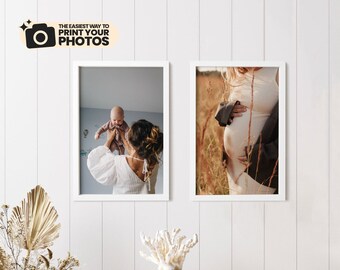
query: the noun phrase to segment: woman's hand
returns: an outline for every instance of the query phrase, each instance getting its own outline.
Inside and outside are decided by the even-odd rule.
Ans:
[[[243,105],[239,104],[236,104],[233,109],[231,115],[230,122],[232,122],[234,117],[240,117],[244,114],[243,113],[247,111],[247,107]]]
[[[110,148],[110,147],[112,143],[115,138],[117,130],[115,128],[113,131],[109,130],[107,132],[107,139],[104,145],[108,148]]]
[[[125,131],[122,129],[117,129],[117,133],[118,131],[121,138],[123,141],[124,143],[126,140],[125,135]]]
[[[242,165],[243,165],[247,168],[252,164],[249,162],[247,157],[245,156],[240,156],[242,157],[238,157],[238,159]]]

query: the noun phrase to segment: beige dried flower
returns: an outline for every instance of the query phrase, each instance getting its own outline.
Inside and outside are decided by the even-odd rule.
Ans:
[[[27,201],[23,200],[20,206],[13,208],[10,219],[9,216],[9,205],[4,205],[0,207],[0,239],[8,250],[10,255],[7,255],[4,249],[0,248],[0,270],[71,270],[79,265],[79,261],[73,257],[68,253],[67,259],[61,260],[58,259],[58,266],[53,266],[53,252],[48,248],[59,235],[60,224],[56,224],[58,216],[56,210],[52,206],[47,194],[42,187],[38,186],[27,194]],[[24,249],[28,252],[25,255],[21,253]]]
[[[7,270],[11,269],[11,265],[10,260],[8,256],[4,250],[0,247],[0,270]]]
[[[68,253],[68,257],[66,259],[59,261],[58,270],[61,270],[72,269],[72,267],[78,267],[80,265],[79,261]]]
[[[59,235],[60,224],[55,224],[58,217],[57,212],[51,203],[47,194],[41,186],[38,186],[27,194],[27,201],[23,200],[20,206],[14,207],[11,218],[10,229],[17,232],[22,230],[22,234],[19,234],[17,242],[20,248],[23,248],[29,251],[47,248],[53,244],[53,242]]]

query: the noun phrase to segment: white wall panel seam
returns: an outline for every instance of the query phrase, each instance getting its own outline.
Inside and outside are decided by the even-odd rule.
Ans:
[[[136,43],[135,45],[136,41],[136,0],[134,0],[133,3],[133,14],[134,22],[133,20],[134,28],[133,26],[134,31],[133,29],[134,33],[133,32],[134,39],[134,45],[133,58],[135,62],[136,58]]]
[[[104,206],[104,202],[101,202],[100,207],[101,205],[101,246],[102,250],[101,253],[101,258],[102,262],[101,267],[102,270],[104,269],[104,209],[103,211]],[[103,0],[101,0],[101,20],[103,23]],[[101,61],[105,60],[104,59],[103,54],[103,48],[101,48]]]
[[[69,240],[68,242],[69,246],[69,250],[71,250],[71,241],[72,237],[71,222],[71,207],[72,193],[71,168],[70,164],[68,168],[69,172],[68,174],[69,178],[69,195],[68,193],[69,199],[69,222],[68,227],[69,225]],[[71,123],[70,119],[71,113],[71,105],[70,101],[71,89],[71,76],[69,76],[69,85],[68,104],[68,108],[69,132],[69,136],[68,145],[69,153],[68,158],[69,156],[69,164],[71,160],[71,150],[70,152],[71,146],[70,142],[71,134]],[[68,0],[68,20],[70,23],[71,17],[71,0]],[[71,65],[71,48],[68,48],[68,58],[69,68]],[[71,70],[68,71],[71,72]]]
[[[134,241],[133,248],[134,246],[134,251],[133,255],[134,254],[133,258],[134,262],[134,269],[136,269],[136,256],[135,258],[136,254],[136,221],[135,223],[136,219],[136,202],[133,202],[133,214],[134,220],[133,224],[134,224],[133,228],[134,238],[133,236]]]
[[[102,263],[101,268],[103,270],[104,268],[104,215],[103,206],[104,202],[101,202],[101,245],[102,249],[101,256]],[[102,52],[102,56],[103,54],[103,49],[101,50]]]
[[[231,208],[230,221],[231,225],[230,233],[231,249],[231,253],[230,258],[231,258],[230,262],[231,266],[231,270],[233,270],[233,254],[234,256],[233,249],[233,233],[234,229],[233,222],[233,207],[234,205],[232,201],[231,203]],[[231,13],[230,20],[230,57],[232,61],[233,59],[233,0],[231,0],[230,3],[230,11],[231,9],[230,15]]]
[[[168,61],[168,0],[166,0],[166,61]],[[170,72],[169,71],[169,76],[171,76]],[[170,186],[170,182],[169,180],[169,184]],[[170,201],[170,197],[169,195],[169,199]],[[170,77],[169,80],[170,82]],[[170,115],[169,116],[170,118]],[[169,189],[170,191],[170,188]]]
[[[331,133],[331,76],[331,72],[330,55],[331,51],[330,49],[331,43],[330,39],[331,31],[330,32],[331,27],[331,23],[330,0],[327,1],[328,9],[328,43],[328,97],[328,269],[330,270],[331,264],[331,238],[330,240],[331,234],[331,197],[330,199],[331,190],[331,138],[332,138]]]
[[[69,156],[69,163],[71,160],[71,150],[70,152],[71,146],[70,142],[71,134],[71,123],[70,119],[71,111],[70,97],[71,93],[71,76],[69,76],[69,80],[68,109],[69,132],[69,136],[68,145],[69,153],[68,158]],[[69,195],[68,193],[69,201],[69,220],[68,224],[69,228],[69,242],[68,240],[69,247],[70,252],[71,250],[71,240],[72,236],[71,223],[71,211],[72,189],[72,182],[73,181],[69,181]],[[68,0],[68,20],[70,23],[71,15],[71,0]],[[68,58],[69,68],[71,65],[71,61],[70,63],[71,58],[70,56],[71,50],[72,49],[68,48]],[[68,170],[68,174],[69,180],[71,180],[71,167],[69,164]]]
[[[133,221],[134,227],[133,225],[133,230],[134,238],[133,236],[134,241],[133,246],[133,255],[134,253],[133,260],[134,270],[136,270],[136,203],[134,200],[133,205]],[[133,3],[133,26],[134,24],[133,31],[133,40],[134,44],[133,49],[133,60],[136,61],[136,0],[134,0]]]
[[[266,203],[263,203],[263,269],[265,270],[266,268],[266,210],[265,212],[266,208]]]
[[[201,2],[202,1],[198,0],[198,39],[198,60],[200,60],[201,52],[201,45],[200,47],[201,39]],[[201,236],[201,204],[202,203],[198,202],[198,234],[200,238]],[[201,245],[202,244],[198,243],[198,250],[199,248],[198,255],[198,261],[199,270],[200,270],[201,264],[201,258],[200,260],[201,254]]]
[[[298,58],[297,54],[298,44],[298,0],[295,0],[295,19],[296,23],[295,28],[295,70],[296,74],[295,79],[295,85],[296,93],[295,91],[296,101],[296,126],[295,130],[296,134],[296,145],[299,145],[298,144],[298,124],[299,120],[298,113],[298,90],[297,92],[298,86]],[[296,191],[295,197],[296,203],[295,207],[296,215],[295,221],[296,225],[295,227],[296,239],[296,247],[295,245],[296,253],[296,270],[298,270],[298,217],[298,210],[297,212],[298,206],[298,155],[297,146],[296,147],[296,181],[295,185]]]
[[[4,0],[4,38],[4,64],[3,62],[4,68],[4,83],[3,81],[4,87],[4,109],[3,107],[4,113],[4,161],[4,169],[3,173],[4,179],[4,184],[3,188],[4,188],[3,194],[4,198],[4,202],[7,203],[6,188],[6,158],[7,148],[6,141],[7,143],[6,132],[6,127],[7,123],[6,118],[6,108],[7,110],[6,101],[6,90],[7,92],[6,86],[7,82],[6,75],[6,67],[7,59],[6,55],[7,50],[6,43],[6,32],[7,34],[6,28],[7,24],[6,23],[7,18],[6,7],[7,0]]]
[[[36,63],[36,108],[36,124],[37,122],[36,129],[36,146],[37,144],[36,151],[36,168],[37,172],[36,173],[37,177],[36,182],[38,186],[39,184],[39,73],[39,51],[37,48]],[[37,18],[37,22],[39,22],[39,5],[38,0],[36,0],[36,8]]]
[[[230,44],[231,42],[230,47],[230,57],[232,61],[233,59],[233,0],[231,0],[230,3],[230,11],[231,9],[230,16]],[[231,201],[231,209],[233,205],[233,204]]]
[[[168,46],[169,38],[169,16],[168,11],[169,13],[169,6],[168,8],[169,3],[167,2],[170,0],[166,0],[166,47],[166,61],[168,61],[168,52],[169,44]],[[168,114],[169,119],[171,117],[170,104],[171,86],[170,82],[171,72],[170,73],[171,67],[169,63],[169,79],[168,77],[169,85],[169,94],[168,99],[169,105],[168,103],[169,109],[169,116]],[[168,212],[169,206],[169,201],[167,201],[166,204],[166,228],[169,232],[169,210]],[[169,172],[168,179],[168,184],[169,200],[171,200],[171,173],[169,168],[168,174]],[[168,153],[169,159],[169,166],[171,169],[170,158],[170,152],[171,154],[170,147],[171,143],[169,138],[169,155]],[[169,129],[171,129],[170,123],[170,119],[169,120]],[[168,130],[168,131],[170,135],[170,130]]]
[[[230,237],[231,241],[230,239],[231,243],[231,253],[230,258],[231,258],[230,262],[231,268],[229,269],[233,270],[233,250],[232,246],[233,240],[233,202],[231,202],[231,215],[230,213],[231,221]]]
[[[263,33],[262,40],[263,44],[262,45],[262,60],[266,60],[265,57],[265,42],[266,38],[265,23],[265,0],[262,0],[262,13],[263,19],[262,24],[263,22],[262,29]]]
[[[201,52],[201,45],[200,47],[201,39],[201,27],[200,23],[201,19],[201,13],[200,15],[201,9],[201,2],[202,1],[198,0],[198,60],[200,60]]]
[[[168,61],[168,38],[168,24],[169,26],[168,18],[169,20],[168,11],[168,1],[170,0],[166,0],[166,60]],[[169,232],[169,214],[168,210],[169,202],[168,200],[166,203],[166,228]],[[169,178],[168,183],[169,187],[168,188],[169,196],[169,200],[171,200],[171,173],[169,169]],[[171,67],[169,63],[169,79],[168,77],[169,85],[169,98],[168,96],[169,101],[168,102],[170,103],[171,87],[170,83],[171,71],[170,73]],[[169,109],[169,113],[168,117],[170,118],[171,117],[171,113],[170,109]],[[170,149],[170,145],[169,148],[169,152],[171,152]],[[171,128],[169,123],[169,129]],[[168,131],[170,135],[170,130],[168,130]],[[171,168],[171,164],[169,164],[169,168],[170,166]],[[169,145],[170,143],[170,138],[169,140]],[[169,163],[170,163],[170,157],[169,159]],[[167,155],[170,156],[170,153]],[[169,108],[170,104],[168,104]],[[169,118],[169,122],[170,124],[170,120]]]
[[[103,0],[101,0],[101,20],[103,23],[103,7],[104,3],[103,5]],[[102,47],[101,49],[101,58],[102,62],[104,58],[103,56],[103,52],[104,50]]]
[[[266,268],[266,204],[264,201],[263,206],[263,269],[265,270]],[[263,42],[263,59],[265,62],[266,58],[266,41],[266,19],[265,0],[263,0]]]
[[[297,270],[298,268],[298,264],[297,260],[298,256],[297,254],[298,240],[297,242],[298,236],[297,224],[298,216],[297,206],[298,202],[298,188],[297,190],[298,184],[298,153],[297,148],[298,128],[298,98],[298,93],[297,89],[298,81],[297,83],[298,78],[297,63],[297,50],[298,30],[297,32],[298,24],[297,3],[298,0],[295,0],[294,10],[295,14],[295,64],[295,101],[296,99],[295,106],[296,117],[295,126],[295,158],[296,162],[295,169],[295,269]],[[289,194],[287,194],[287,198],[289,201]]]
[[[36,130],[36,135],[37,133],[36,142],[36,146],[37,144],[36,151],[36,167],[37,173],[36,171],[37,177],[36,182],[38,186],[39,184],[39,73],[39,51],[37,48],[36,52],[37,50],[36,71],[36,79],[37,83],[36,96],[36,123],[37,121]],[[37,7],[37,21],[39,20],[38,13],[38,4]]]

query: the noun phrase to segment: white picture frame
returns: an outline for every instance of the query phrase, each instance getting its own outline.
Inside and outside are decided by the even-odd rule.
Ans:
[[[191,62],[190,71],[190,80],[191,84],[190,95],[190,144],[190,197],[192,201],[284,201],[286,198],[286,146],[286,113],[285,109],[286,95],[286,67],[284,62],[274,61],[227,61],[223,62],[209,61],[197,61],[195,62]],[[278,179],[278,194],[252,194],[216,195],[208,194],[198,195],[196,191],[197,186],[196,185],[196,139],[196,111],[197,97],[196,72],[198,68],[203,68],[205,67],[209,69],[214,68],[219,69],[229,67],[277,67],[279,70],[279,107],[278,111],[279,115],[279,136],[278,145],[279,157],[278,162],[279,166]],[[216,103],[216,108],[217,110],[218,103]]]
[[[71,172],[73,187],[73,197],[75,201],[169,201],[169,62],[165,61],[77,61],[73,63],[73,83],[71,97],[71,125],[70,129],[71,135]],[[80,78],[81,70],[90,69],[88,70],[111,69],[113,73],[116,70],[130,70],[138,70],[142,69],[149,70],[148,68],[162,69],[162,101],[162,106],[163,142],[162,164],[163,176],[163,182],[162,193],[154,194],[94,194],[83,193],[81,190],[82,183],[80,173],[81,165],[80,157],[81,159],[80,138],[81,134],[80,129],[80,101],[82,93]],[[121,95],[126,95],[126,92],[122,92]]]

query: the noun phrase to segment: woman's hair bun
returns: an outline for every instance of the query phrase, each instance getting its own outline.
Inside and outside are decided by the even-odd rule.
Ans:
[[[163,149],[163,134],[158,126],[154,125],[146,120],[139,120],[132,125],[129,134],[129,140],[137,152],[140,157],[147,159],[148,163],[153,166],[159,162],[160,158],[159,156]]]

